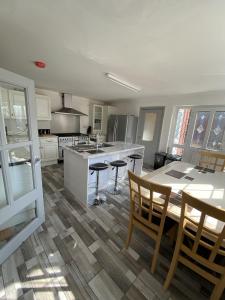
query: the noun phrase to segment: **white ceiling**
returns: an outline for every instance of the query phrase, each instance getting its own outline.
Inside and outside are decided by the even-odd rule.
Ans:
[[[33,79],[38,87],[68,92],[81,96],[102,100],[140,98],[156,95],[178,94],[225,89],[225,0],[93,0],[6,0],[0,2],[0,66]],[[122,87],[104,78],[104,72],[111,72],[142,88],[141,93],[136,93]],[[47,63],[47,68],[43,70],[36,69],[32,61],[43,58]]]

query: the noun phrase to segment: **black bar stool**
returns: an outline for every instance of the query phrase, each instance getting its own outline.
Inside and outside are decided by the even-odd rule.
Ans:
[[[134,174],[135,172],[135,168],[136,160],[138,159],[142,159],[142,155],[138,154],[133,154],[129,156],[128,157],[132,159],[131,162],[133,161],[133,168],[132,169]]]
[[[95,171],[96,173],[96,189],[95,196],[94,205],[99,205],[103,203],[103,200],[100,198],[99,193],[99,172],[104,170],[108,168],[108,165],[104,163],[97,163],[93,164],[89,166],[89,170],[94,171],[90,174],[92,175]]]
[[[121,167],[123,167],[127,165],[127,162],[126,162],[122,160],[118,160],[110,162],[110,165],[114,168],[112,169],[116,168],[115,183],[114,188],[112,194],[116,195],[120,194],[120,190],[118,188],[118,169]]]

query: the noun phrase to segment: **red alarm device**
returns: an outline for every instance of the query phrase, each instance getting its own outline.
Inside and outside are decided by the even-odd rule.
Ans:
[[[43,69],[46,67],[46,63],[43,61],[39,60],[34,62],[36,66],[37,67]]]

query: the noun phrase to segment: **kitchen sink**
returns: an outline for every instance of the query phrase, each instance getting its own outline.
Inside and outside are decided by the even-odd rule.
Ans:
[[[104,147],[102,148],[107,147],[111,147],[115,145],[104,143],[99,147]]]
[[[68,147],[80,153],[87,152],[91,154],[103,153],[105,151],[98,149],[96,149],[96,145],[94,144],[79,144],[81,145],[70,146]],[[100,145],[99,144],[98,148],[103,148],[110,147],[114,146],[114,145],[106,143],[104,143]]]
[[[104,151],[99,149],[97,150],[98,149],[95,149],[91,150],[85,151],[89,153],[89,154],[93,154],[104,153]]]

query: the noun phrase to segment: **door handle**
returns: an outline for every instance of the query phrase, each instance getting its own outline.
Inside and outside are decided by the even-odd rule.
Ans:
[[[39,163],[41,160],[39,157],[36,157],[34,161],[34,163],[35,165]]]

